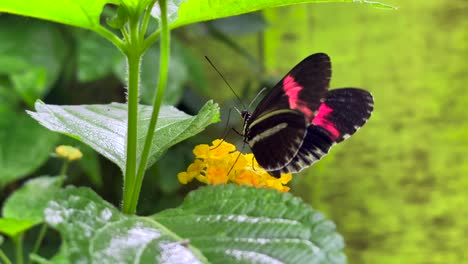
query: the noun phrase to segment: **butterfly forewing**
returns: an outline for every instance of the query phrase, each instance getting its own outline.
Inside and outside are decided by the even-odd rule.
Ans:
[[[268,171],[281,169],[286,164],[290,162],[296,155],[301,146],[306,133],[306,124],[303,115],[298,111],[287,109],[281,109],[269,113],[261,118],[257,119],[250,123],[247,129],[246,140],[253,152],[258,162],[264,169]]]
[[[309,56],[298,64],[277,84],[270,91],[258,105],[251,116],[251,120],[254,120],[266,113],[280,109],[294,109],[300,111],[308,121],[312,120],[314,111],[319,107],[321,99],[325,98],[328,88],[331,75],[331,66],[329,56],[323,53],[318,53]]]

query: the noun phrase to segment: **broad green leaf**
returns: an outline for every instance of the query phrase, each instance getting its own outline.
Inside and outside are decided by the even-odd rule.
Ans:
[[[8,76],[0,74],[0,114],[1,116],[3,112],[9,112],[16,108],[16,106],[17,102],[21,100],[21,99],[18,94],[12,92],[11,89],[12,85],[11,81],[8,77]],[[2,59],[0,54],[0,56],[0,62]]]
[[[173,40],[171,44],[171,52],[167,86],[164,94],[163,103],[169,105],[174,105],[180,102],[184,89],[184,85],[187,83],[189,76],[189,65],[186,63],[181,44]],[[141,80],[140,84],[141,94],[140,98],[143,103],[150,105],[152,104],[158,81],[159,69],[159,64],[160,52],[159,45],[152,45],[144,54],[141,65]],[[122,82],[126,82],[128,72],[126,68],[126,62],[122,56],[121,62],[115,70],[116,74]]]
[[[81,32],[77,35],[78,41],[78,81],[85,82],[94,81],[113,73],[113,69],[124,60],[123,54],[110,42],[101,36],[93,32]]]
[[[393,8],[393,7],[376,1],[356,0],[259,0],[255,1],[247,0],[213,0],[209,1],[187,0],[170,0],[168,3],[168,15],[172,27],[176,27],[188,24],[257,11],[263,9],[295,4],[323,2],[353,2],[366,3],[372,6],[383,8]],[[95,30],[103,30],[99,22],[100,15],[105,4],[118,4],[122,2],[118,0],[74,0],[58,3],[53,0],[37,0],[35,1],[3,1],[0,4],[0,12],[10,13],[38,18],[75,26]],[[143,8],[149,1],[126,0],[123,1],[128,8],[137,12]],[[159,18],[159,6],[156,4],[152,12],[153,16]]]
[[[49,155],[58,139],[58,135],[54,134],[37,124],[34,120],[24,113],[16,113],[17,112],[0,112],[0,188],[9,183],[25,176],[34,171],[48,159]]]
[[[0,218],[0,233],[4,234],[10,237],[11,238],[15,238],[15,237],[36,225],[38,223],[32,222],[34,221],[26,220],[10,219]]]
[[[36,112],[27,112],[34,118],[50,130],[66,134],[87,144],[101,154],[115,163],[124,171],[125,165],[125,147],[127,128],[127,104],[114,103],[107,105],[85,105],[69,106],[47,105],[41,102],[36,102]],[[150,166],[171,146],[202,131],[207,126],[219,119],[218,105],[209,100],[196,116],[191,116],[171,106],[163,106],[160,111],[154,139],[152,144],[148,166]],[[150,118],[152,110],[151,106],[139,105],[139,112],[138,133],[143,136],[138,136],[138,158],[142,150]]]
[[[42,222],[44,217],[43,212],[48,202],[55,196],[56,192],[60,189],[63,179],[59,177],[42,176],[42,177],[32,179],[28,181],[20,188],[13,193],[7,200],[4,205],[2,212],[3,217],[10,219],[25,220],[31,221],[31,222],[36,224]]]
[[[228,17],[220,19],[217,19],[209,23],[216,29],[221,32],[225,34],[243,35],[247,34],[251,34],[261,32],[266,29],[268,25],[266,21],[260,12],[253,13],[249,13],[241,15]]]
[[[186,66],[188,71],[188,81],[191,85],[196,87],[200,91],[208,95],[210,91],[207,78],[205,74],[204,65],[205,61],[200,59],[200,57],[196,56],[192,51],[189,46],[182,44],[184,43],[177,42],[176,49],[183,62]],[[174,43],[174,37],[171,42]]]
[[[159,189],[164,193],[173,193],[182,186],[178,181],[177,177],[174,177],[180,172],[186,170],[187,164],[190,164],[193,160],[193,155],[191,151],[186,144],[182,143],[175,146],[169,149],[162,157],[157,163],[156,166],[152,167],[149,171],[150,174],[153,170],[153,173],[158,175],[155,180]]]
[[[104,5],[109,3],[118,4],[120,0],[74,0],[58,2],[54,0],[37,0],[33,1],[1,1],[0,6],[0,12],[10,13],[38,18],[48,20],[65,24],[94,30],[100,26],[99,19]]]
[[[180,236],[189,240],[191,244],[198,248],[212,263],[346,263],[346,258],[343,253],[344,243],[342,237],[336,232],[334,224],[302,201],[287,193],[279,193],[273,190],[250,188],[231,185],[203,187],[189,194],[184,202],[180,207],[155,214],[152,218],[174,231]]]
[[[83,143],[79,143],[75,146],[83,153],[83,157],[77,162],[86,173],[89,179],[94,185],[99,187],[102,186],[102,176],[100,164],[99,159],[99,155],[89,146]]]
[[[83,263],[195,263],[203,263],[207,261],[195,248],[186,245],[184,240],[150,218],[124,215],[88,188],[76,188],[70,187],[60,192],[55,200],[51,201],[45,211],[45,218],[47,223],[60,232],[63,242],[59,252],[52,260],[52,262]]]
[[[168,3],[168,14],[169,22],[173,28],[188,24],[215,19],[242,14],[248,13],[268,8],[297,4],[327,2],[356,2],[370,4],[371,6],[383,8],[392,8],[394,7],[375,1],[357,0],[259,0],[255,1],[247,0],[213,0],[209,1],[187,0],[170,0]],[[152,11],[152,15],[158,19],[160,16],[159,6],[155,5]]]
[[[31,19],[21,17],[6,15],[0,16],[0,56],[0,74],[6,75],[10,80],[11,89],[17,92],[26,103],[32,106],[37,98],[42,98],[59,77],[65,57],[66,51],[66,45],[59,26],[54,24],[38,20],[31,21]]]

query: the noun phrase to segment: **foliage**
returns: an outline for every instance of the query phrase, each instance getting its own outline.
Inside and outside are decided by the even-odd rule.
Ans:
[[[25,51],[15,48],[20,39],[7,40],[1,46],[0,64],[7,65],[0,70],[0,112],[11,118],[12,110],[21,109],[21,103],[31,106],[36,99],[54,102],[68,92],[61,87],[102,81],[114,74],[112,81],[119,84],[126,83],[128,90],[127,105],[118,103],[93,105],[63,106],[36,102],[36,110],[28,113],[50,130],[63,133],[89,145],[96,151],[118,165],[124,174],[123,214],[90,189],[71,187],[60,189],[68,163],[63,167],[59,177],[42,177],[30,180],[10,196],[4,206],[1,232],[12,238],[18,249],[25,231],[45,220],[47,225],[59,231],[63,240],[59,253],[52,258],[52,262],[101,261],[145,262],[156,259],[160,262],[182,260],[186,263],[239,261],[250,263],[265,261],[331,263],[345,263],[342,237],[335,232],[334,225],[301,201],[289,195],[260,189],[229,186],[208,187],[191,193],[180,207],[146,217],[134,216],[145,171],[159,159],[171,146],[200,132],[207,126],[219,119],[218,106],[210,101],[194,116],[183,113],[172,106],[161,107],[161,103],[184,105],[189,99],[183,97],[184,89],[189,82],[196,87],[199,93],[209,93],[200,63],[196,62],[190,50],[178,41],[169,41],[168,29],[192,23],[284,5],[315,1],[242,1],[231,4],[221,1],[212,1],[207,5],[192,1],[168,1],[167,20],[162,0],[151,10],[154,1],[94,1],[92,5],[83,0],[74,1],[74,5],[57,5],[47,0],[27,4],[11,2],[0,4],[0,11],[50,20],[95,31],[101,36],[44,22],[30,28],[14,16],[1,16],[0,20],[13,21],[29,45],[41,29],[53,29],[43,38],[53,44],[33,45]],[[0,140],[11,143],[1,153],[11,153],[18,141],[38,152],[20,151],[28,154],[25,169],[20,170],[18,158],[13,159],[11,172],[0,177],[0,187],[11,184],[39,167],[59,137],[49,132],[35,132],[34,124],[25,114],[20,128],[28,129],[25,137],[20,133],[0,133]],[[216,21],[205,24],[212,36],[250,60],[254,59],[249,52],[238,45],[223,32],[226,28],[216,26]],[[92,154],[83,169],[93,175],[91,179],[96,185],[102,181],[96,168],[97,156]],[[29,56],[32,49],[46,47],[42,56]],[[67,63],[70,58],[78,68],[76,79],[73,75],[76,69]],[[120,5],[117,9],[107,6],[103,14],[101,9],[108,3]],[[32,259],[41,262],[48,262],[34,253]],[[25,215],[24,205],[36,207]],[[69,35],[63,39],[55,32],[65,32]],[[386,6],[376,2],[362,1],[382,7]],[[42,240],[44,224],[36,244]],[[256,30],[261,31],[266,25],[260,23]],[[123,244],[121,238],[136,242]],[[12,35],[12,27],[3,32]],[[159,47],[152,45],[160,37]],[[6,126],[23,118],[14,118]],[[17,250],[17,262],[23,258]],[[140,100],[153,106],[137,104]],[[4,87],[12,88],[13,93],[7,92]]]

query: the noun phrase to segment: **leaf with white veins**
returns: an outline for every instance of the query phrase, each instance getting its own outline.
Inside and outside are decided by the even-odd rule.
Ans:
[[[27,112],[48,129],[69,135],[87,144],[101,154],[115,163],[124,171],[125,165],[127,122],[127,104],[114,103],[107,105],[84,105],[68,106],[48,105],[37,101],[35,105],[36,112]],[[171,146],[200,132],[211,123],[219,121],[219,112],[218,105],[209,100],[202,108],[196,116],[191,116],[171,106],[165,106],[161,107],[147,165],[151,166]],[[140,105],[139,109],[137,158],[140,158],[152,110],[151,106]]]

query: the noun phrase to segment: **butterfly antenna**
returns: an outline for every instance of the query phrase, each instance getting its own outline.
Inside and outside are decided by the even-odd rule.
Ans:
[[[241,111],[236,107],[234,106],[233,108],[240,114],[238,115],[242,115]]]
[[[247,109],[249,109],[251,106],[256,100],[267,88],[265,87],[261,89],[250,103],[251,104],[249,104]]]
[[[205,57],[206,59],[209,63],[215,70],[220,76],[230,89],[237,98],[240,103],[244,108],[244,109],[248,109],[245,106],[245,105],[240,98],[236,93],[232,87],[230,85],[225,78],[221,73],[211,61],[206,55]]]

